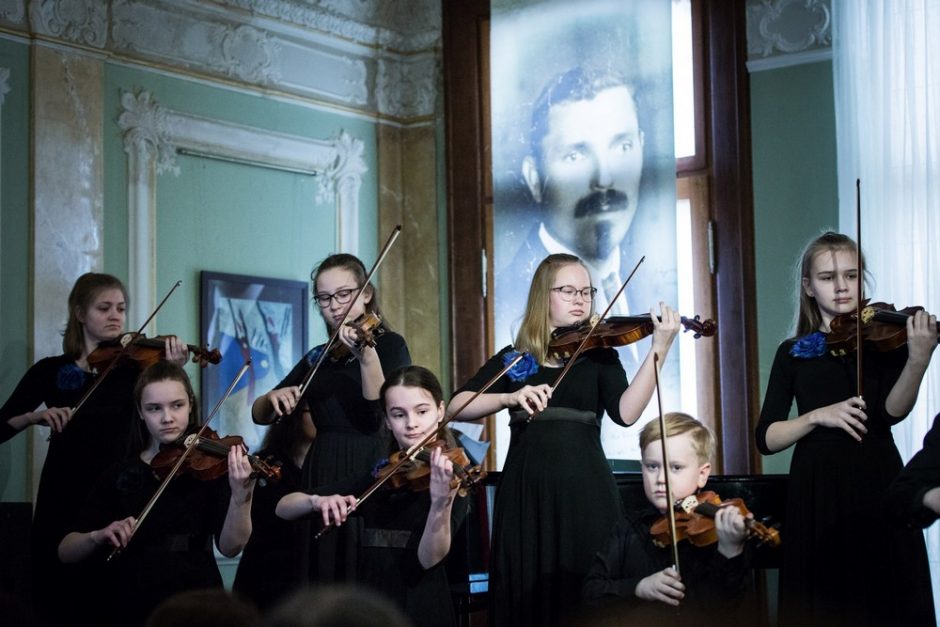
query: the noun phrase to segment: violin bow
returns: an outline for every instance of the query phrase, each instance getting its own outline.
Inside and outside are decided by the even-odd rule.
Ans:
[[[499,372],[488,381],[452,414],[444,419],[438,427],[423,439],[410,447],[401,457],[397,463],[390,468],[384,476],[380,478],[357,499],[353,509],[359,506],[389,480],[392,475],[406,463],[413,460],[424,447],[438,438],[443,429],[481,395],[485,393],[503,376],[523,358],[524,354],[520,353]],[[329,525],[320,530],[316,535],[316,540],[336,525]]]
[[[554,391],[574,364],[577,358],[584,350],[590,337],[595,331],[600,321],[606,318],[609,312],[628,284],[640,266],[645,260],[645,254],[639,260],[627,278],[622,284],[616,293],[611,299],[603,313],[599,316],[594,316],[591,327],[576,349],[567,361],[565,365],[550,388]],[[531,422],[540,412],[532,413],[528,418],[526,422]]]
[[[161,495],[182,466],[189,455],[196,447],[211,421],[234,390],[236,386],[252,363],[249,357],[244,363],[227,389],[207,417],[195,436],[186,436],[187,444],[185,449],[146,505],[132,527],[129,542],[152,509]],[[110,561],[122,553],[123,547],[114,547],[106,561]]]
[[[668,461],[666,441],[667,437],[666,425],[662,408],[662,402],[660,386],[660,361],[658,353],[653,352],[653,355],[657,402],[658,406],[663,464],[663,474],[666,491],[669,527],[674,566],[677,574],[680,574],[680,569],[677,542],[677,534],[673,495],[669,475],[670,466]]]
[[[178,280],[168,292],[130,340],[124,344],[116,356],[108,365],[97,377],[89,389],[84,393],[75,406],[71,408],[71,417],[77,412],[99,386],[129,348],[133,342],[133,338],[141,335],[143,331],[155,316],[169,298],[172,293],[181,285],[182,281]],[[55,432],[51,432],[47,438],[47,442],[51,439]]]
[[[337,340],[340,331],[347,320],[352,309],[351,305],[346,311],[340,321],[336,326],[312,367],[308,371],[301,382],[299,396],[303,398],[316,373],[329,354],[331,348]],[[373,276],[387,255],[402,230],[402,225],[396,225],[382,249],[378,257],[367,274],[363,283],[356,291],[350,302],[354,304],[363,291],[370,283]],[[273,410],[267,421],[260,424],[270,424],[276,421]]]
[[[861,218],[860,195],[860,179],[856,178],[856,218],[857,222],[856,245],[857,279],[856,316],[856,323],[857,393],[859,397],[863,397],[863,361],[862,338],[862,301],[863,273],[861,251]]]

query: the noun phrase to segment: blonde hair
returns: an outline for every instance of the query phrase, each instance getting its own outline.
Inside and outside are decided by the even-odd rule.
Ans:
[[[579,257],[568,254],[552,254],[542,260],[533,275],[523,320],[515,340],[515,350],[531,354],[539,364],[545,363],[548,355],[548,347],[551,336],[550,311],[550,293],[558,271],[564,266],[578,264],[587,269]],[[590,307],[593,314],[593,300]]]
[[[795,332],[795,337],[801,337],[819,330],[822,323],[822,316],[815,298],[808,295],[803,286],[803,280],[811,278],[813,262],[819,254],[827,251],[831,252],[846,251],[855,254],[858,250],[856,242],[848,236],[831,231],[827,231],[814,239],[807,245],[800,259],[798,271],[798,300],[799,304]],[[863,273],[865,266],[864,255],[859,255]],[[862,298],[861,294],[857,297]]]
[[[687,433],[691,435],[694,449],[698,459],[701,464],[711,463],[716,453],[716,441],[713,432],[705,425],[690,415],[679,412],[671,412],[663,416],[669,438]],[[662,435],[659,420],[652,420],[644,426],[640,433],[639,438],[641,451],[645,449],[648,444],[662,440]]]

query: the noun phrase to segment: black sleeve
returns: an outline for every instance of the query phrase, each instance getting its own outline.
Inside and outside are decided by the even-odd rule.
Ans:
[[[52,366],[52,362],[46,358],[30,367],[19,382],[10,396],[0,409],[0,443],[7,441],[19,432],[8,423],[10,419],[34,410],[45,402],[46,387],[51,384],[52,379],[49,371]]]
[[[465,391],[474,392],[479,391],[492,378],[505,367],[503,360],[505,354],[512,350],[512,346],[506,346],[495,355],[488,360],[466,383],[454,392],[454,395]],[[509,387],[509,378],[503,375],[488,391],[488,393],[500,393],[508,391]]]
[[[908,347],[904,345],[894,350],[877,353],[878,358],[876,362],[881,386],[884,392],[881,396],[880,405],[876,409],[881,412],[886,423],[892,425],[897,424],[906,418],[909,412],[899,416],[894,416],[887,411],[886,402],[892,389],[897,382],[908,359]]]
[[[769,455],[776,452],[769,449],[766,442],[766,432],[770,425],[778,421],[784,421],[788,419],[794,395],[790,370],[790,358],[789,354],[790,342],[784,342],[778,347],[771,371],[755,435],[757,447],[762,454]]]
[[[628,426],[621,417],[619,407],[620,398],[628,386],[628,381],[617,351],[612,348],[591,350],[588,355],[597,362],[599,370],[598,383],[598,393],[605,410],[613,421],[622,426]]]
[[[401,335],[393,332],[388,332],[378,337],[376,344],[376,350],[380,360],[383,372],[387,376],[392,372],[402,367],[410,365],[412,362],[408,348],[404,339]]]
[[[927,491],[940,485],[940,413],[935,418],[932,428],[925,437],[923,447],[902,470],[889,488],[887,499],[890,517],[901,523],[914,527],[924,528],[930,525],[939,517],[937,513],[924,506],[923,499]]]
[[[636,587],[642,579],[656,572],[656,566],[650,559],[649,550],[643,547],[647,544],[652,547],[652,542],[647,533],[642,532],[632,520],[625,520],[618,524],[610,536],[606,547],[595,554],[582,587],[582,597],[589,605],[599,605],[615,599],[624,600],[639,601],[635,594]]]

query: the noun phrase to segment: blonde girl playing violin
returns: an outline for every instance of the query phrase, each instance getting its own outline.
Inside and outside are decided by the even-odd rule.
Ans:
[[[252,470],[242,446],[232,446],[223,462],[228,472],[214,480],[203,481],[186,472],[174,477],[138,528],[136,519],[161,483],[149,465],[163,445],[172,444],[199,427],[197,405],[188,376],[178,365],[161,361],[143,371],[133,391],[140,425],[131,437],[131,457],[103,474],[80,513],[74,530],[63,538],[57,552],[64,563],[87,561],[101,564],[117,547],[123,552],[99,569],[99,617],[82,617],[92,624],[141,625],[155,606],[173,594],[185,590],[223,586],[212,550],[213,537],[221,554],[232,558],[242,550],[251,533],[250,505],[255,481],[250,477]]]
[[[432,448],[430,454],[430,486],[428,490],[415,491],[409,486],[378,491],[356,509],[356,494],[362,494],[375,480],[370,474],[321,488],[317,494],[295,493],[283,497],[277,507],[277,515],[289,519],[312,516],[322,521],[324,526],[342,525],[354,510],[364,521],[358,541],[359,555],[356,580],[380,590],[395,600],[417,626],[435,627],[456,624],[449,587],[443,562],[450,549],[452,534],[460,525],[467,512],[467,499],[451,487],[454,471],[453,464],[439,448]],[[393,438],[392,452],[408,449],[437,429],[445,414],[445,407],[439,382],[431,372],[421,366],[408,366],[390,374],[381,390],[386,426]],[[442,437],[454,446],[453,439],[446,430]]]
[[[124,334],[128,304],[126,288],[118,278],[108,274],[86,272],[75,281],[67,300],[67,320],[63,334],[61,355],[43,358],[29,368],[0,410],[0,442],[8,440],[31,425],[47,426],[53,432],[41,471],[31,532],[33,589],[36,611],[54,625],[74,619],[74,607],[82,601],[85,576],[78,567],[63,567],[55,554],[63,535],[73,528],[75,514],[87,496],[95,479],[107,468],[125,456],[128,433],[133,423],[132,389],[140,369],[132,362],[121,363],[113,369],[73,417],[72,410],[96,381],[96,375],[89,366],[88,357],[101,343],[114,340]],[[166,358],[180,364],[186,362],[187,352],[184,344],[174,336],[165,341]],[[40,590],[58,589],[63,596],[63,603],[50,604]]]
[[[930,581],[923,538],[919,532],[891,528],[884,519],[883,502],[889,484],[903,466],[891,432],[891,426],[904,419],[915,403],[919,387],[937,342],[936,317],[922,310],[907,320],[907,344],[894,351],[878,352],[863,345],[863,391],[857,389],[857,353],[835,356],[826,349],[826,338],[834,317],[855,312],[859,297],[858,288],[859,268],[856,243],[845,235],[828,232],[813,240],[802,253],[799,269],[799,306],[796,336],[779,345],[771,371],[756,433],[758,449],[767,456],[795,445],[790,469],[781,589],[781,617],[784,624],[815,625],[864,624],[934,624]],[[798,417],[788,419],[794,399]]]
[[[453,397],[450,408],[458,408],[517,355],[524,358],[464,411],[464,419],[476,419],[508,407],[510,414],[511,440],[494,507],[493,538],[490,585],[491,609],[496,625],[552,625],[563,621],[580,600],[581,583],[595,551],[601,548],[612,528],[622,517],[620,497],[600,443],[600,423],[605,411],[619,426],[632,426],[647,405],[656,386],[652,352],[664,360],[679,328],[679,315],[666,305],[661,305],[661,320],[651,311],[653,329],[651,349],[630,386],[616,350],[604,347],[583,352],[556,390],[551,388],[564,364],[547,353],[552,330],[582,322],[592,315],[594,288],[586,266],[575,255],[557,254],[546,257],[536,269],[530,288],[525,314],[515,343],[496,354]]]

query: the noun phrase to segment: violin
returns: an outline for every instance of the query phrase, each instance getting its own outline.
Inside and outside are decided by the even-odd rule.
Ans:
[[[179,471],[191,474],[196,478],[205,481],[213,480],[226,474],[228,470],[227,459],[231,446],[243,446],[243,438],[237,435],[221,437],[212,429],[206,428],[202,437],[194,433],[173,443],[161,445],[160,450],[149,464],[159,478],[164,479],[171,471],[183,453],[192,443],[194,438],[198,438],[194,449],[189,453]],[[248,459],[253,471],[251,477],[276,483],[281,477],[281,466],[270,464],[257,456],[247,455]]]
[[[862,342],[881,352],[889,352],[907,344],[907,320],[917,312],[925,308],[918,306],[911,306],[898,311],[893,304],[878,302],[869,304],[864,300],[864,306],[861,310]],[[836,316],[830,323],[830,332],[826,337],[827,347],[834,356],[842,356],[857,350],[857,329],[858,313],[852,312]],[[937,328],[938,342],[940,342],[940,328]]]
[[[600,321],[588,340],[584,350],[595,348],[618,347],[634,343],[653,333],[654,327],[650,314],[635,316],[612,316]],[[580,324],[557,328],[552,332],[549,347],[549,354],[556,359],[566,360],[572,355],[592,327],[591,321],[584,321]],[[717,332],[717,325],[713,319],[701,320],[699,315],[690,318],[683,316],[680,319],[685,331],[692,331],[696,340],[702,336],[711,337]]]
[[[375,347],[376,343],[376,338],[384,333],[386,329],[382,325],[382,319],[374,312],[365,312],[355,320],[347,322],[344,325],[356,329],[358,336],[357,346],[366,346]],[[351,352],[348,346],[340,341],[336,341],[330,350],[331,361],[338,362],[351,358]]]
[[[737,507],[741,514],[746,517],[750,514],[742,499],[735,498],[724,501],[714,492],[706,491],[682,499],[675,504],[676,542],[686,539],[696,547],[708,546],[718,541],[714,520],[716,512],[723,506]],[[744,518],[749,536],[759,539],[758,545],[767,544],[775,548],[781,544],[779,531],[775,528],[767,526],[750,518]],[[650,529],[654,544],[662,548],[671,544],[668,517],[662,516],[654,522]]]
[[[449,448],[443,440],[436,440],[420,450],[411,461],[407,461],[395,469],[395,467],[407,453],[406,451],[397,451],[390,456],[387,464],[374,473],[377,479],[383,479],[392,473],[385,484],[393,488],[407,486],[413,491],[421,491],[428,490],[430,486],[430,448],[442,448],[443,454],[453,463],[454,477],[449,485],[451,489],[457,489],[460,496],[465,496],[470,489],[485,477],[487,473],[479,465],[471,466],[471,461],[462,447],[454,446]]]
[[[89,354],[87,360],[89,365],[92,369],[100,371],[106,368],[118,357],[125,357],[138,363],[143,369],[165,358],[165,342],[166,336],[158,336],[154,338],[148,338],[142,334],[134,333],[126,333],[115,339],[99,343],[96,349]],[[201,367],[206,367],[209,363],[214,364],[220,363],[222,359],[221,353],[216,349],[209,349],[187,344],[187,348],[192,354],[192,362],[197,364]]]

